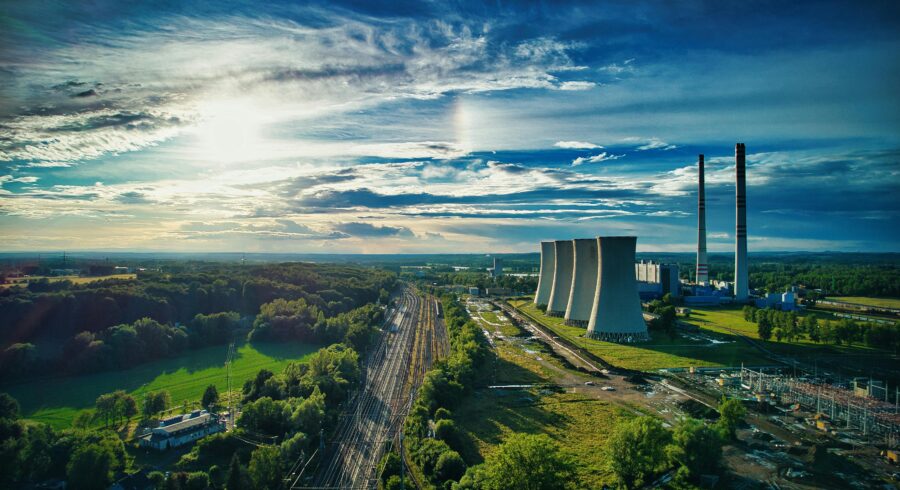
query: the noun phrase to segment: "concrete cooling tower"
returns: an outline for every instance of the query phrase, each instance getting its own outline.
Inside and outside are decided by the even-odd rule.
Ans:
[[[555,263],[553,280],[547,310],[547,314],[551,316],[563,316],[567,310],[572,283],[574,257],[572,240],[560,240],[554,242]]]
[[[630,342],[648,339],[647,327],[644,321],[635,278],[635,267],[636,237],[597,237],[597,246],[599,257],[597,282],[590,320],[588,325],[587,336],[596,339],[618,342]]]
[[[594,237],[593,239],[577,239],[573,240],[574,255],[572,288],[565,314],[565,323],[569,325],[586,327],[590,319],[594,300],[594,293],[597,282],[598,264],[597,241]]]
[[[555,253],[554,242],[550,241],[545,241],[541,243],[541,253],[540,270],[537,288],[534,299],[534,304],[539,305],[548,305],[553,281],[555,266]]]

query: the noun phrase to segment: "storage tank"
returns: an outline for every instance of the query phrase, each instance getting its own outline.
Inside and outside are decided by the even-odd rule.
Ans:
[[[553,280],[547,310],[547,314],[551,316],[564,316],[567,308],[572,284],[574,257],[573,246],[572,240],[560,240],[554,242],[554,250],[555,260]]]
[[[541,244],[541,251],[540,270],[537,288],[534,299],[534,304],[539,305],[548,305],[552,286],[555,267],[555,249],[554,242],[550,241],[543,241]]]
[[[597,238],[573,240],[574,258],[572,289],[565,314],[565,321],[566,325],[587,326],[590,319],[597,280],[598,267]]]
[[[597,282],[590,320],[588,325],[587,336],[602,340],[618,342],[630,342],[648,339],[647,327],[644,321],[634,273],[634,267],[636,244],[636,237],[597,237],[598,263]]]

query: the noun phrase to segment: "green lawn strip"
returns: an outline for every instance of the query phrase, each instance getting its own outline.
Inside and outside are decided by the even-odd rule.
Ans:
[[[227,346],[222,345],[189,351],[175,358],[165,359],[144,364],[131,369],[40,380],[0,388],[8,392],[19,401],[24,417],[47,423],[56,428],[67,428],[80,410],[92,408],[96,399],[99,395],[121,389],[133,395],[140,404],[145,393],[149,391],[167,390],[171,393],[173,406],[200,399],[206,387],[213,383],[222,394],[227,390],[226,371],[224,365]],[[290,361],[305,359],[321,347],[316,345],[293,343],[278,343],[258,342],[239,346],[232,366],[232,389],[240,389],[244,381],[253,377],[263,367],[277,373]]]
[[[664,368],[689,367],[715,367],[739,365],[743,362],[750,364],[768,364],[761,354],[732,334],[726,335],[710,334],[727,342],[713,345],[683,337],[671,338],[662,334],[654,334],[652,341],[632,344],[620,344],[600,341],[583,337],[585,331],[583,327],[566,326],[562,318],[548,317],[536,308],[532,303],[524,301],[514,301],[513,305],[563,338],[614,365],[622,368],[646,371],[652,371]]]
[[[847,296],[843,297],[830,297],[825,299],[832,301],[851,303],[879,307],[900,309],[900,299],[896,298],[882,298],[864,297]]]

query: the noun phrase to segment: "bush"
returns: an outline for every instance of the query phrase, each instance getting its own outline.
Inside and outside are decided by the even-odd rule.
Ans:
[[[466,473],[466,465],[458,452],[452,450],[442,453],[438,458],[434,470],[434,480],[439,483],[450,481],[457,481]]]

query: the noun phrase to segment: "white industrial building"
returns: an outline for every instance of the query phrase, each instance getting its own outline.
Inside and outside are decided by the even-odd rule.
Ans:
[[[681,297],[681,284],[679,276],[679,268],[677,264],[663,264],[643,260],[635,264],[635,273],[638,283],[639,290],[646,299],[652,299],[655,297],[660,297],[666,294],[670,294],[675,297]]]
[[[218,416],[205,410],[198,410],[188,414],[184,414],[168,418],[160,422],[159,427],[153,428],[151,433],[141,438],[139,444],[143,447],[148,447],[162,451],[171,448],[178,447],[211,434],[225,431],[225,424],[219,420]]]

